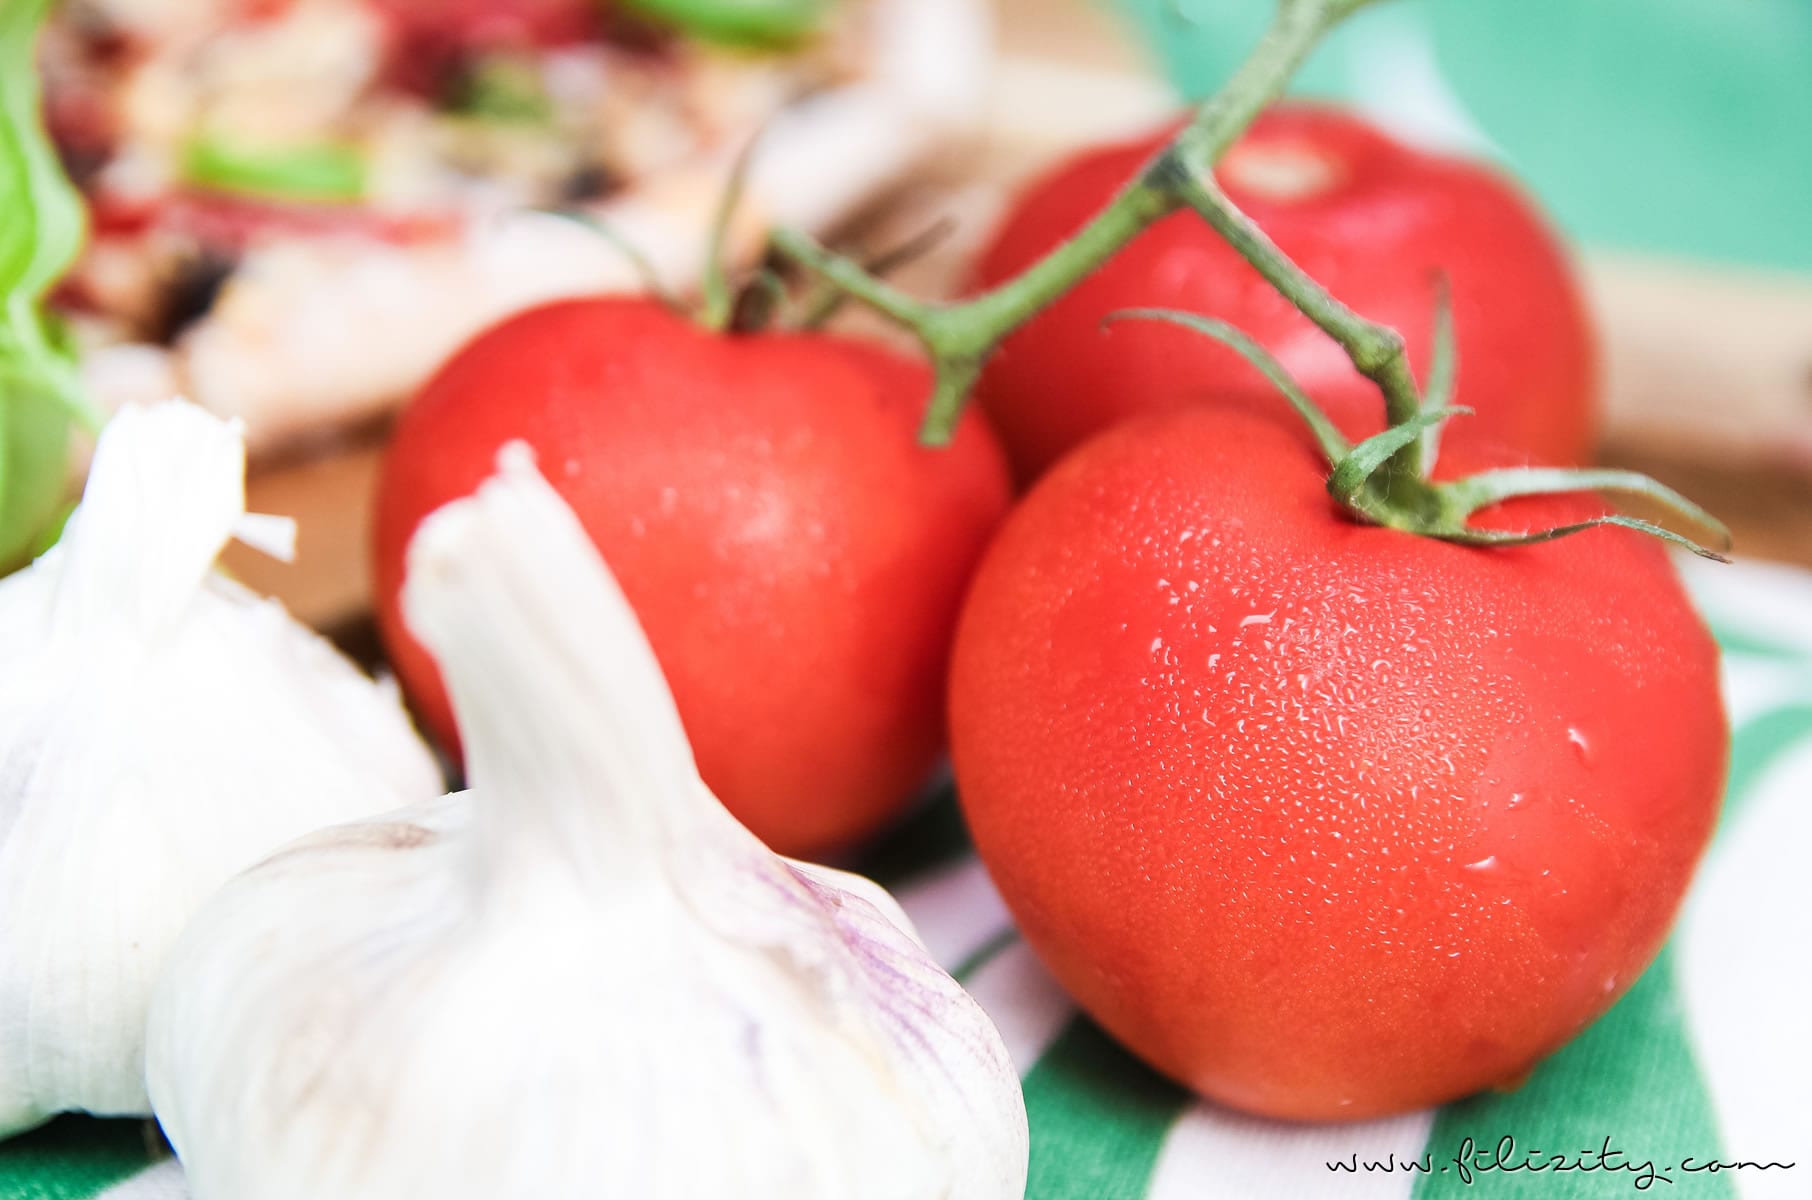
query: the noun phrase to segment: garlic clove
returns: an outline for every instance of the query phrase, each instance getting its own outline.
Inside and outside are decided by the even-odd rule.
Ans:
[[[364,1200],[563,1197],[999,1200],[1024,1194],[1028,1132],[1018,1083],[998,1034],[975,1003],[932,961],[886,894],[865,880],[777,858],[722,809],[700,780],[672,699],[635,617],[572,514],[514,446],[479,493],[430,517],[414,544],[404,606],[415,632],[437,655],[460,719],[473,791],[299,842],[233,881],[190,925],[161,980],[150,1023],[148,1078],[156,1110],[187,1169],[195,1200]]]
[[[302,832],[400,806],[439,792],[439,772],[395,699],[281,609],[212,571],[215,556],[244,518],[244,445],[236,428],[184,403],[121,411],[101,435],[84,498],[59,545],[27,569],[0,582],[0,1137],[72,1108],[110,1115],[148,1114],[143,1075],[144,1024],[153,983],[165,953],[195,909],[230,876]],[[263,533],[282,533],[268,518]]]

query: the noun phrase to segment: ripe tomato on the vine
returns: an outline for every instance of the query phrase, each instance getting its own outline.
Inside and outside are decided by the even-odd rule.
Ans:
[[[965,419],[948,448],[922,449],[914,436],[932,382],[923,365],[865,343],[819,334],[717,335],[647,299],[602,299],[559,303],[513,318],[477,339],[450,362],[402,414],[383,468],[377,510],[375,561],[379,624],[403,684],[433,733],[454,746],[454,721],[434,664],[404,628],[397,601],[409,538],[427,513],[471,491],[492,472],[498,447],[521,438],[537,451],[542,471],[578,514],[637,612],[668,678],[706,781],[734,814],[778,851],[807,856],[849,846],[886,825],[924,780],[942,749],[945,670],[954,623],[971,571],[1011,499],[1005,459],[980,416]]]
[[[1092,441],[1051,470],[1012,514],[979,568],[961,619],[951,671],[952,752],[960,796],[979,851],[1028,940],[1080,1004],[1129,1047],[1176,1080],[1236,1108],[1289,1119],[1354,1119],[1423,1107],[1516,1079],[1610,1006],[1656,955],[1716,819],[1728,745],[1714,647],[1659,542],[1625,529],[1601,529],[1543,545],[1478,550],[1350,520],[1329,501],[1324,462],[1276,400],[1202,405],[1130,421]],[[1584,519],[1605,510],[1578,495],[1509,501],[1474,517],[1481,527],[1522,530]]]
[[[1429,364],[1440,278],[1450,286],[1458,351],[1459,401],[1478,413],[1450,431],[1454,443],[1500,444],[1538,463],[1578,464],[1591,453],[1597,403],[1594,356],[1588,317],[1562,248],[1528,200],[1500,175],[1479,165],[1411,150],[1350,116],[1325,108],[1285,105],[1263,114],[1224,158],[1215,175],[1231,198],[1310,275],[1361,315],[1399,329],[1420,379]],[[1357,373],[1339,347],[1301,315],[1194,212],[1164,218],[1005,342],[986,366],[978,393],[1024,480],[1030,480],[1085,437],[1130,416],[1228,394],[1270,395],[1270,385],[1236,353],[1181,329],[1148,322],[1101,325],[1116,310],[1139,307],[1178,309],[1229,320],[1270,349],[1352,438],[1377,433],[1385,423],[1377,388]],[[975,281],[985,287],[1016,274],[1084,225],[1164,144],[1165,134],[1086,152],[1066,162],[1019,196],[978,261]]]

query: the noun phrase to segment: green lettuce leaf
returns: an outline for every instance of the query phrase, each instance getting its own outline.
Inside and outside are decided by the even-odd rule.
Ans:
[[[76,420],[93,421],[80,385],[73,349],[44,310],[44,297],[71,264],[84,238],[85,212],[79,196],[65,174],[42,124],[40,84],[35,61],[36,36],[50,0],[0,0],[0,572],[17,565],[56,517],[62,505],[71,427]]]

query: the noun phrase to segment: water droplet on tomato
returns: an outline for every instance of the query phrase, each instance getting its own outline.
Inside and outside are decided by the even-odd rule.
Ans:
[[[1590,742],[1584,733],[1576,727],[1569,727],[1567,733],[1569,742],[1574,748],[1576,753],[1582,764],[1591,765],[1594,760],[1594,755]]]

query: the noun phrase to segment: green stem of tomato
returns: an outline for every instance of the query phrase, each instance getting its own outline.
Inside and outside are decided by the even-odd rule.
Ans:
[[[1398,331],[1362,317],[1329,293],[1286,255],[1222,190],[1211,173],[1215,164],[1258,114],[1281,93],[1298,67],[1329,29],[1371,0],[1280,0],[1275,20],[1263,40],[1234,76],[1086,227],[1017,276],[961,303],[936,303],[915,298],[795,230],[775,233],[774,248],[837,288],[915,332],[934,364],[936,385],[920,434],[928,446],[947,442],[982,367],[1001,341],[1158,220],[1185,209],[1199,215],[1279,292],[1342,347],[1357,370],[1380,388],[1388,421],[1388,429],[1353,447],[1265,350],[1229,327],[1196,314],[1143,310],[1114,315],[1172,321],[1233,346],[1278,386],[1308,424],[1333,467],[1328,490],[1354,516],[1379,525],[1471,546],[1508,546],[1544,542],[1608,524],[1636,529],[1714,559],[1720,555],[1683,536],[1647,522],[1610,514],[1549,528],[1514,531],[1473,527],[1468,519],[1481,508],[1515,497],[1587,490],[1634,492],[1711,533],[1715,544],[1728,549],[1729,533],[1708,514],[1671,490],[1632,473],[1523,468],[1441,483],[1427,477],[1443,421],[1471,410],[1453,406],[1455,359],[1451,314],[1444,287],[1439,296],[1427,396],[1419,392]]]
[[[947,443],[982,365],[1002,340],[1096,269],[1154,222],[1212,195],[1215,219],[1258,232],[1208,180],[1214,164],[1266,106],[1279,96],[1309,53],[1336,24],[1371,0],[1280,0],[1276,17],[1259,45],[1223,88],[1200,106],[1191,120],[1086,227],[1016,277],[960,303],[929,303],[898,290],[798,230],[780,230],[773,236],[775,250],[915,332],[936,371],[936,387],[920,435],[929,446]],[[1298,306],[1346,347],[1361,371],[1381,382],[1394,418],[1401,404],[1391,391],[1410,378],[1395,332],[1362,320],[1317,285],[1261,234],[1234,244]]]
[[[1394,428],[1414,422],[1424,405],[1407,358],[1403,337],[1393,328],[1367,320],[1333,296],[1276,246],[1254,221],[1235,206],[1210,176],[1189,176],[1177,184],[1185,203],[1202,217],[1279,292],[1342,347],[1358,371],[1377,384],[1383,396],[1388,424]],[[1423,441],[1419,438],[1404,445],[1382,469],[1404,479],[1421,477]]]

